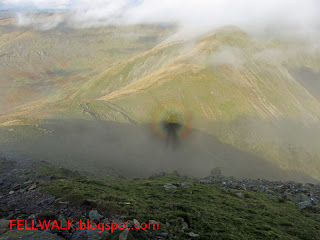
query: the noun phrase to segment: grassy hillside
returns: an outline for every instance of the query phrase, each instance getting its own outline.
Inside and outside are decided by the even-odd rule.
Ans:
[[[10,129],[18,125],[25,129],[35,129],[27,133],[22,130],[20,135],[16,133],[15,138],[39,135],[44,133],[32,127],[39,122],[58,119],[112,120],[112,121],[141,124],[160,121],[158,111],[167,111],[172,109],[186,115],[192,115],[189,127],[194,128],[215,136],[223,142],[243,151],[252,153],[274,164],[282,169],[293,171],[302,171],[314,178],[320,179],[320,166],[318,145],[320,108],[317,93],[309,90],[316,87],[308,82],[303,82],[300,69],[309,69],[315,79],[320,69],[320,54],[318,50],[311,51],[309,42],[255,38],[235,27],[224,27],[193,41],[164,41],[148,50],[131,57],[127,54],[126,59],[119,57],[117,53],[109,60],[119,62],[109,65],[101,65],[100,71],[90,71],[90,75],[81,85],[70,82],[70,91],[66,94],[65,88],[37,103],[21,107],[14,112],[1,116],[2,130],[10,133]],[[164,34],[157,28],[150,28],[141,27],[141,31],[154,34]],[[123,49],[128,40],[124,40],[120,45],[110,46],[110,49]],[[73,61],[80,61],[81,57]],[[143,42],[138,42],[145,46]]]
[[[168,34],[169,30],[165,28],[150,26],[120,27],[114,27],[91,29],[73,29],[65,27],[46,31],[38,31],[31,28],[19,27],[15,26],[14,19],[10,18],[0,19],[0,42],[1,100],[0,110],[7,110],[18,105],[35,100],[55,100],[60,99],[71,93],[80,86],[88,79],[100,73],[103,69],[108,68],[117,62],[122,61],[145,51],[151,48],[161,41]]]

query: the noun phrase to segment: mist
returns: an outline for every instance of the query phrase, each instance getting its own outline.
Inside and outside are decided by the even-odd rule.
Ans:
[[[239,150],[233,146],[222,142],[217,138],[200,131],[193,129],[187,138],[179,140],[177,146],[173,147],[167,144],[165,140],[160,138],[153,133],[149,124],[140,125],[120,123],[108,121],[90,121],[73,119],[65,120],[57,120],[51,119],[49,124],[43,124],[31,127],[40,129],[47,133],[37,137],[28,137],[21,141],[2,144],[1,151],[18,153],[27,158],[31,157],[38,160],[42,160],[92,176],[101,177],[119,176],[128,177],[146,177],[163,172],[177,171],[181,174],[190,177],[206,177],[213,168],[221,168],[224,175],[239,178],[263,178],[271,180],[296,180],[302,182],[317,182],[314,178],[296,170],[282,170],[276,165],[254,154]],[[9,133],[19,132],[19,127]],[[5,129],[1,128],[0,132],[3,136]],[[254,126],[248,122],[248,128]],[[259,126],[260,131],[264,127]]]
[[[77,1],[66,0],[54,1],[30,0],[18,0],[12,1],[4,0],[2,4],[4,8],[15,9],[24,6],[28,6],[28,10],[18,11],[16,17],[18,26],[32,26],[41,30],[47,30],[62,25],[74,28],[85,28],[115,25],[154,24],[174,24],[179,26],[179,33],[186,37],[190,37],[208,32],[214,28],[226,25],[235,25],[255,34],[268,34],[273,33],[277,35],[290,36],[294,35],[307,36],[318,34],[320,27],[320,17],[319,15],[320,5],[319,1],[315,0],[300,1],[298,0],[286,0],[282,1],[272,0],[263,0],[259,1],[249,0],[241,0],[237,1],[229,0],[217,0],[213,1],[207,0],[188,0],[190,1],[176,0],[172,1],[168,0],[159,1],[151,0],[139,1],[141,0],[110,0],[106,1],[96,0],[89,1],[85,0]],[[49,9],[54,14],[46,17],[38,12]]]

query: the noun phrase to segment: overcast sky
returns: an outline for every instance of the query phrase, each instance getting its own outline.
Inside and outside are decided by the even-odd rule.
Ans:
[[[51,18],[52,23],[43,23],[47,26],[53,27],[63,22],[75,26],[90,27],[113,24],[159,23],[170,23],[172,22],[180,24],[183,28],[204,31],[216,26],[232,24],[240,26],[249,26],[257,28],[264,28],[270,25],[274,25],[298,29],[301,31],[312,31],[317,30],[320,24],[320,0],[0,0],[0,8],[5,9],[9,8],[30,9],[37,9],[68,10],[71,14],[67,17],[63,17]],[[19,14],[19,23],[23,25],[34,24],[42,24],[43,21],[49,21]]]

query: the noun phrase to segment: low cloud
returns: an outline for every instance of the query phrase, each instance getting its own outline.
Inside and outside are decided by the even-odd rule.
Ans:
[[[224,65],[230,65],[234,66],[239,67],[241,66],[243,62],[242,61],[240,56],[239,58],[239,54],[241,54],[241,50],[237,48],[227,47],[215,53],[209,57],[209,64],[214,67],[216,67]]]
[[[2,0],[0,4],[1,4],[0,7],[5,8],[24,8],[43,9],[65,9],[69,7],[72,1],[68,0]]]
[[[270,29],[280,29],[278,33],[288,32],[293,33],[311,33],[319,31],[320,21],[319,13],[320,11],[320,4],[318,0],[308,0],[304,1],[296,0],[262,0],[258,1],[254,0],[185,0],[164,0],[160,1],[154,0],[83,0],[76,1],[66,0],[51,1],[39,0],[4,0],[3,5],[13,8],[23,6],[33,6],[33,9],[39,10],[48,8],[56,10],[66,9],[68,12],[60,13],[55,13],[61,16],[54,18],[41,18],[30,13],[20,12],[17,18],[19,25],[45,26],[44,29],[57,26],[62,23],[72,27],[97,27],[111,25],[146,24],[161,23],[165,24],[172,23],[179,25],[183,31],[190,32],[195,34],[202,33],[223,25],[235,25],[247,29],[256,31],[262,33],[266,32]],[[48,20],[51,23],[43,23]]]

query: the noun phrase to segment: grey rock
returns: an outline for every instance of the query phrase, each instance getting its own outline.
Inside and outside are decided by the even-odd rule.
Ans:
[[[301,194],[301,201],[303,202],[312,200],[309,198],[311,197],[306,196],[305,194]]]
[[[91,222],[96,222],[96,223],[100,222],[101,218],[103,218],[103,216],[99,214],[97,210],[91,210],[89,213],[89,218]]]
[[[31,180],[24,182],[24,184],[29,185],[33,183],[33,181]]]
[[[320,201],[314,197],[311,198],[313,199],[311,199],[313,204],[320,206]]]
[[[298,208],[301,210],[306,209],[304,208],[311,207],[312,206],[312,202],[310,201],[305,201],[303,202],[299,202],[298,204]]]
[[[129,233],[129,229],[125,228],[127,229],[125,229],[121,232],[119,236],[119,240],[127,240],[128,235]]]
[[[182,230],[184,230],[188,228],[188,224],[185,222],[183,222],[182,225]]]
[[[16,191],[20,189],[21,185],[22,184],[15,184],[10,188],[14,191]]]
[[[164,232],[160,233],[158,233],[157,236],[162,237],[167,237],[168,235],[168,233]]]
[[[26,188],[22,189],[20,189],[19,192],[22,193],[26,192]]]
[[[149,223],[157,224],[155,223],[159,224],[157,221],[153,220],[149,220]]]
[[[13,218],[14,214],[12,213],[11,213],[5,218],[8,220],[14,219]]]
[[[0,219],[0,235],[5,232],[9,230],[9,228],[10,220]]]
[[[175,190],[178,188],[174,185],[172,184],[166,184],[163,186],[166,191]]]
[[[217,167],[211,170],[211,175],[214,176],[221,176],[222,175],[222,171],[221,168]]]
[[[310,191],[311,187],[311,185],[309,184],[302,184],[301,189],[302,192],[306,192]]]
[[[35,214],[30,215],[27,219],[30,220],[35,220],[36,218]]]
[[[212,181],[204,179],[198,181],[200,182],[198,183],[203,184],[212,184]]]
[[[39,205],[41,206],[50,205],[55,201],[55,197],[51,197],[49,198],[48,198],[38,202],[38,206]]]
[[[66,219],[63,215],[59,215],[58,220],[59,225],[62,221],[62,226],[63,228],[67,228],[68,226],[67,220]]]
[[[199,236],[200,235],[193,232],[189,232],[188,235],[189,236],[193,238],[198,238]]]
[[[282,194],[282,198],[287,199],[292,201],[294,199],[294,195],[288,190],[286,191]]]
[[[179,184],[181,187],[192,187],[193,184],[189,182],[183,182]]]
[[[138,220],[137,219],[133,219],[133,223],[135,227],[136,226],[138,228],[140,228],[140,224]]]
[[[32,183],[32,186],[27,190],[31,191],[37,188],[37,186],[35,182],[33,185]]]
[[[235,194],[240,198],[243,198],[244,197],[242,193],[240,192]]]
[[[303,194],[295,194],[291,193],[291,197],[290,200],[296,204],[299,204],[301,202],[310,201],[310,198]]]
[[[273,191],[269,189],[264,192],[271,195],[274,195],[275,194],[274,191]]]
[[[165,172],[159,172],[154,175],[157,177],[165,176],[168,174]]]

